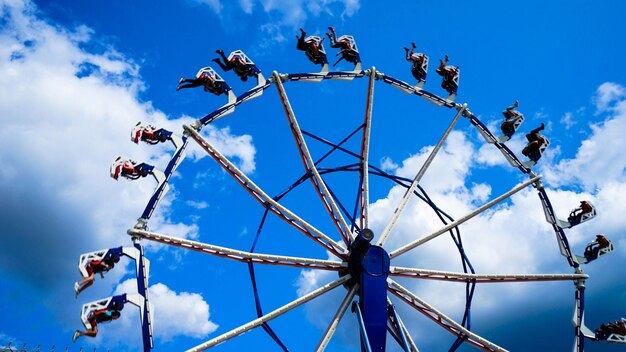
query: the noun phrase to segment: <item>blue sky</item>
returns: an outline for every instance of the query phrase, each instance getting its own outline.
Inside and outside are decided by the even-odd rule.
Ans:
[[[402,47],[414,41],[431,62],[426,90],[444,96],[434,69],[445,53],[462,71],[457,102],[463,102],[496,132],[503,109],[517,99],[527,120],[508,145],[520,156],[525,132],[544,122],[552,144],[534,171],[542,175],[558,214],[563,218],[582,199],[589,199],[598,207],[599,217],[566,232],[577,254],[600,232],[617,246],[614,253],[584,267],[588,279],[586,321],[590,328],[626,315],[625,265],[626,149],[626,78],[623,16],[626,4],[616,1],[445,2],[401,1],[381,7],[378,3],[355,0],[332,1],[212,0],[105,2],[0,0],[0,170],[0,308],[0,345],[7,344],[78,349],[135,351],[140,333],[137,315],[129,306],[120,321],[101,327],[99,337],[71,342],[72,331],[81,327],[79,313],[82,303],[134,289],[132,265],[120,266],[74,300],[72,284],[80,278],[75,267],[80,253],[131,244],[125,230],[134,225],[155,185],[149,180],[116,182],[107,175],[111,160],[121,154],[162,167],[169,161],[169,146],[134,145],[127,140],[130,130],[138,120],[181,133],[183,126],[221,106],[226,100],[197,90],[174,91],[180,76],[191,77],[215,56],[214,49],[244,50],[264,72],[310,72],[317,69],[295,47],[295,36],[303,26],[309,34],[323,35],[329,25],[356,38],[364,65],[412,83]],[[246,265],[146,242],[151,268],[150,284],[155,317],[155,351],[174,351],[188,349],[256,317]],[[195,145],[191,145],[166,197],[151,220],[151,230],[245,250],[250,249],[263,209]],[[479,286],[474,305],[474,331],[512,351],[570,351],[572,344],[573,287],[571,283]],[[560,255],[550,226],[545,222],[536,193],[529,189],[461,228],[469,257],[479,273],[571,273],[571,269]],[[268,88],[261,98],[239,106],[235,113],[204,128],[203,133],[271,196],[278,194],[304,173],[274,87]],[[524,180],[463,118],[421,184],[449,214],[459,217]],[[378,82],[375,93],[371,162],[399,175],[413,177],[453,114]],[[365,102],[366,79],[351,82],[285,83],[302,128],[336,142],[361,124]],[[344,292],[334,291],[270,324],[292,351],[312,350]],[[278,267],[258,267],[259,292],[266,312],[334,279],[334,274]],[[327,253],[275,218],[270,218],[256,248],[260,252],[328,259]],[[454,338],[401,303],[395,302],[421,351],[447,351]],[[448,270],[461,270],[450,238],[441,238],[405,257],[399,265]],[[462,310],[463,286],[407,280],[404,285],[458,320]],[[336,235],[310,184],[285,197],[284,204],[328,234]],[[412,202],[388,242],[392,250],[440,225]],[[384,227],[403,192],[384,180],[372,183],[371,226],[378,234]],[[213,350],[279,350],[260,328]],[[348,312],[328,350],[357,351],[356,324]],[[329,176],[327,182],[350,200],[356,191],[355,175]],[[239,95],[251,87],[228,72],[221,74]],[[588,342],[587,351],[610,351],[621,347]],[[327,149],[311,140],[309,148],[319,156]],[[330,61],[335,51],[325,42]],[[347,145],[357,149],[358,139]],[[337,69],[350,69],[344,62]]]

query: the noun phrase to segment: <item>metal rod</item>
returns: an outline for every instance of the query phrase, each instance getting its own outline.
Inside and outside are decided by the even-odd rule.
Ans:
[[[357,291],[358,285],[359,284],[355,284],[346,295],[340,305],[323,335],[316,349],[316,352],[321,352],[325,350],[337,327],[342,318],[353,299]]]
[[[355,312],[360,329],[361,344],[361,348],[363,352],[372,352],[372,349],[370,345],[370,340],[368,336],[366,327],[365,326],[365,321],[359,305],[355,301],[353,304],[353,311]]]
[[[249,331],[261,325],[266,322],[284,314],[293,309],[341,285],[352,277],[348,274],[309,293],[273,311],[261,317],[251,321],[234,329],[186,351],[189,352],[194,352],[203,351],[209,348],[222,343],[233,338]]]
[[[361,184],[360,199],[361,217],[360,215],[361,229],[369,227],[369,153],[370,145],[371,125],[373,108],[374,90],[374,84],[376,75],[376,71],[375,67],[372,67],[369,74],[368,88],[363,126],[364,126],[362,137],[360,156],[361,156],[361,174],[362,180]]]
[[[392,266],[390,269],[390,276],[399,276],[446,281],[465,282],[475,281],[479,283],[514,282],[535,281],[569,281],[574,280],[587,279],[588,275],[579,273],[571,274],[477,274],[421,269]]]
[[[390,258],[396,257],[422,244],[435,238],[453,228],[467,221],[492,207],[503,200],[506,199],[525,188],[529,185],[536,182],[540,179],[540,176],[536,176],[509,191],[472,212],[463,217],[428,235],[414,241],[390,253]]]
[[[411,336],[407,328],[399,316],[398,317],[398,321],[397,321],[401,328],[404,333],[404,335],[409,344],[411,348],[411,352],[419,352],[419,350],[416,345]]]
[[[411,336],[411,335],[400,317],[396,312],[398,326],[399,325],[401,327],[406,339],[410,345],[411,349],[411,352],[419,352],[419,350],[416,345]],[[391,301],[389,297],[387,297],[387,303],[389,306],[393,306],[393,304]],[[395,312],[395,307],[394,310]]]
[[[305,267],[328,270],[340,270],[348,265],[338,261],[325,260],[286,256],[255,253],[227,248],[219,246],[171,236],[150,231],[135,229],[131,229],[127,232],[132,236],[137,236],[149,240],[175,246],[205,253],[242,262],[247,262],[251,261],[255,263],[288,266]]]
[[[194,129],[185,125],[183,127],[188,134],[210,155],[232,176],[260,203],[265,207],[269,206],[269,209],[288,223],[299,230],[329,251],[340,257],[345,257],[347,253],[346,249],[340,244],[329,237],[299,217],[273,199],[268,195],[230,161],[225,157]]]
[[[406,351],[404,352],[411,352],[407,349],[409,348],[409,344],[404,331],[400,322],[400,319],[393,305],[394,304],[390,304],[390,300],[388,298],[388,309],[391,313],[388,318],[390,322],[396,325],[391,327],[394,328],[396,334],[399,335],[402,345],[401,347]]]
[[[416,175],[410,187],[406,190],[404,195],[394,212],[390,221],[387,226],[383,231],[379,239],[378,244],[379,246],[383,246],[386,240],[397,221],[407,205],[409,200],[413,194],[419,183],[447,138],[453,129],[456,123],[466,108],[464,104],[458,111],[451,122],[438,142],[427,158],[426,160]]]
[[[449,331],[458,336],[463,336],[467,338],[467,342],[472,344],[486,351],[494,351],[503,352],[507,350],[493,343],[470,331],[429,304],[396,282],[391,279],[388,279],[389,287],[389,291],[432,320]]]
[[[352,232],[343,217],[317,169],[307,146],[293,110],[290,103],[281,80],[277,72],[274,72],[274,75],[277,89],[288,120],[305,169],[313,174],[311,180],[319,196],[326,208],[332,220],[343,239],[347,246],[353,238]]]

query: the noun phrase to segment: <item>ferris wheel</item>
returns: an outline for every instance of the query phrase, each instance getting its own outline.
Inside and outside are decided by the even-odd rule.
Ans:
[[[307,36],[303,29],[296,45],[312,63],[322,66],[316,73],[273,73],[267,77],[241,49],[227,55],[218,50],[220,57],[214,60],[224,71],[233,71],[243,81],[254,80],[256,85],[239,96],[212,67],[204,67],[192,79],[181,79],[178,89],[199,87],[218,96],[227,96],[227,103],[191,124],[183,126],[182,134],[139,123],[131,131],[131,141],[150,144],[171,143],[174,149],[168,164],[162,171],[148,164],[119,157],[111,165],[111,177],[134,180],[152,176],[158,184],[137,222],[129,231],[134,246],[106,249],[81,255],[78,267],[84,279],[75,286],[76,296],[93,282],[95,273],[102,274],[111,269],[121,256],[127,256],[136,261],[138,293],[110,297],[83,305],[81,316],[86,332],[77,332],[74,337],[91,336],[98,323],[113,319],[111,312],[120,312],[127,302],[140,308],[144,352],[151,350],[153,337],[148,290],[149,263],[140,242],[146,240],[244,263],[248,266],[258,317],[188,350],[202,352],[261,326],[275,342],[278,350],[290,350],[270,325],[272,320],[332,291],[341,291],[343,296],[314,350],[325,350],[342,320],[350,315],[358,324],[362,351],[385,351],[389,337],[404,351],[420,351],[393,300],[421,314],[457,338],[449,349],[453,351],[463,344],[469,344],[486,351],[506,351],[506,346],[501,346],[472,331],[471,312],[475,287],[484,283],[506,283],[540,281],[569,281],[573,283],[575,308],[572,322],[575,328],[574,352],[583,352],[585,339],[626,344],[626,328],[623,320],[604,324],[594,331],[586,327],[584,320],[584,295],[587,276],[581,266],[612,252],[615,246],[605,237],[600,235],[586,247],[584,254],[576,255],[570,246],[565,230],[594,218],[597,210],[589,201],[582,201],[566,220],[557,217],[540,177],[531,170],[551,143],[540,132],[543,126],[527,133],[528,145],[521,151],[522,159],[505,144],[521,126],[524,120],[516,102],[505,110],[500,132],[494,134],[466,105],[455,102],[460,76],[460,68],[447,65],[449,58],[442,59],[436,71],[443,79],[441,86],[449,95],[445,98],[425,90],[424,85],[428,71],[429,56],[415,52],[415,44],[405,50],[416,84],[410,84],[379,71],[374,67],[363,69],[355,38],[349,35],[337,36],[334,28],[329,27],[330,47],[339,49],[340,59],[355,65],[350,71],[331,71],[321,36]],[[150,218],[169,187],[170,178],[183,160],[189,141],[194,140],[258,205],[262,217],[249,250],[231,248],[173,236],[147,228]],[[528,187],[534,188],[548,223],[552,226],[560,252],[572,269],[571,273],[549,274],[541,273],[483,274],[475,271],[463,245],[461,226]],[[270,194],[241,169],[201,133],[203,127],[234,112],[239,105],[262,96],[271,86],[275,87],[303,168],[300,175],[277,194]],[[528,179],[458,218],[453,218],[433,200],[421,182],[460,119],[467,119],[487,142],[498,150],[511,166],[519,170]],[[370,147],[376,83],[383,83],[450,113],[450,122],[413,178],[398,176],[371,162]],[[301,127],[285,87],[290,82],[358,81],[367,80],[364,116],[344,138],[333,141]],[[268,313],[263,313],[257,287],[255,268],[270,265],[337,273],[335,279]],[[260,253],[255,250],[267,220],[272,217],[284,222],[297,235],[308,239],[310,246],[324,251],[330,259]],[[465,303],[461,321],[456,321],[400,283],[407,278],[462,283],[465,287]],[[398,258],[442,235],[448,235],[454,240],[450,250],[458,252],[463,270],[458,272],[400,266]],[[421,202],[441,225],[434,231],[422,234],[396,248],[391,248],[388,241],[410,202]],[[404,193],[384,228],[376,233],[371,229],[370,188],[375,179],[381,179],[403,188]],[[316,195],[310,202],[320,202],[332,224],[332,231],[322,230],[283,201],[299,187],[311,187]],[[330,176],[341,173],[357,174],[354,196],[348,199],[327,180]],[[346,161],[338,165],[327,162],[336,154]],[[314,153],[310,143],[317,143],[326,149],[321,153]],[[348,141],[358,140],[358,148],[350,148]]]

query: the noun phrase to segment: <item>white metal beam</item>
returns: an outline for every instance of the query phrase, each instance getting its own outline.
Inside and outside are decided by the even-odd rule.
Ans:
[[[348,264],[337,261],[315,259],[277,255],[255,253],[238,250],[200,242],[171,236],[150,231],[136,229],[132,229],[127,232],[133,236],[137,236],[149,240],[201,252],[234,260],[244,262],[252,261],[254,263],[301,267],[330,270],[340,270]]]
[[[316,352],[321,352],[325,350],[336,329],[338,325],[345,313],[348,307],[352,301],[356,293],[358,288],[358,284],[355,284],[347,293],[341,303],[339,307],[325,331],[316,349]]]
[[[467,342],[486,351],[499,352],[505,352],[505,349],[470,331],[429,304],[396,282],[391,279],[388,279],[389,286],[388,287],[389,291],[432,320],[457,336],[465,336]]]
[[[341,285],[352,277],[348,274],[309,293],[273,311],[221,335],[186,351],[189,352],[196,352],[203,351],[247,332],[277,317],[282,315],[295,308]]]
[[[362,180],[360,192],[360,216],[361,228],[369,228],[369,153],[370,145],[371,125],[373,108],[374,90],[374,86],[376,75],[376,71],[375,67],[371,67],[369,74],[368,88],[367,95],[364,120],[360,154],[361,158],[361,174]]]
[[[288,98],[281,79],[278,73],[274,72],[276,86],[289,123],[304,166],[306,170],[312,173],[311,181],[327,211],[346,245],[348,245],[354,236],[351,231],[319,173],[306,144],[305,140],[296,118],[295,114]]]
[[[416,247],[437,237],[455,227],[467,221],[492,207],[500,202],[525,188],[529,185],[539,180],[541,176],[536,176],[491,201],[480,207],[470,213],[438,230],[430,234],[416,240],[408,244],[393,251],[389,254],[391,259],[392,258],[396,257]]]
[[[261,205],[266,206],[275,214],[319,244],[332,253],[340,257],[346,257],[347,251],[343,246],[326,235],[311,225],[283,206],[268,195],[213,146],[194,129],[185,125],[183,127],[188,134],[192,138],[217,161],[220,166],[227,172],[249,192]]]
[[[454,126],[466,108],[464,104],[458,111],[455,116],[434,148],[429,155],[412,182],[410,187],[406,190],[404,195],[394,212],[391,219],[386,227],[381,234],[378,243],[379,246],[383,246],[390,233],[409,201],[422,178],[454,127]]]
[[[408,330],[400,317],[398,313],[393,306],[393,305],[389,297],[387,297],[387,302],[389,309],[393,309],[395,313],[395,315],[390,315],[389,317],[390,321],[393,318],[398,319],[394,321],[400,328],[402,331],[404,335],[404,337],[410,348],[410,352],[419,352],[419,351]]]
[[[392,266],[390,269],[390,275],[426,279],[461,282],[466,283],[474,280],[478,283],[516,282],[533,281],[569,281],[587,279],[588,275],[580,273],[570,274],[477,274],[443,271]]]

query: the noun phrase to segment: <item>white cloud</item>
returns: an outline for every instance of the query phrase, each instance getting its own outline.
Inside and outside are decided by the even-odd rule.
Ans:
[[[466,136],[462,133],[454,130],[450,134],[446,142],[429,167],[420,184],[427,186],[431,191],[450,190],[455,190],[462,186],[465,177],[474,153],[474,147],[467,141]],[[413,179],[424,162],[434,148],[429,146],[421,149],[419,153],[403,161],[401,166],[397,169],[397,175]]]
[[[300,26],[308,19],[310,15],[317,17],[321,15],[326,15],[340,17],[350,17],[356,13],[360,7],[360,0],[298,0],[294,1],[288,0],[259,0],[264,11],[269,14],[274,13],[278,14],[278,18],[281,25],[293,27]]]
[[[359,10],[360,6],[360,0],[323,0],[321,1],[309,0],[305,1],[307,9],[309,9],[314,15],[318,15],[322,13],[326,13],[330,15],[337,15],[332,12],[331,7],[336,4],[342,8],[341,13],[339,13],[339,17],[349,17],[355,14]]]
[[[282,27],[278,24],[269,22],[260,26],[261,32],[265,33],[263,40],[259,45],[262,48],[266,48],[270,47],[276,43],[281,43],[286,41],[287,39],[282,32]]]
[[[20,342],[15,338],[4,333],[0,332],[0,348],[6,348],[8,351],[9,345],[11,348],[20,347],[22,343]]]
[[[306,10],[303,1],[274,0],[259,0],[265,13],[270,14],[276,13],[279,20],[279,24],[282,25],[293,27],[297,26],[305,21],[307,17]]]
[[[613,181],[623,183],[626,179],[625,171],[626,165],[626,156],[623,152],[626,147],[626,141],[623,137],[622,131],[626,130],[626,96],[624,87],[611,83],[605,83],[598,88],[595,101],[597,110],[608,112],[608,118],[602,122],[591,125],[592,134],[589,138],[583,141],[576,154],[575,158],[562,160],[553,167],[544,167],[546,178],[553,184],[558,186],[573,183],[580,183],[585,189],[590,191],[595,190]],[[613,104],[611,108],[607,108],[609,104]]]
[[[219,0],[191,0],[199,4],[208,6],[215,14],[221,14],[223,9],[223,5],[221,1]]]
[[[574,118],[573,119],[573,114],[570,112],[566,112],[561,118],[560,122],[564,125],[566,129],[568,129],[572,127],[576,122]]]
[[[343,18],[352,16],[360,9],[360,0],[244,0],[240,0],[236,2],[242,12],[248,15],[255,16],[255,20],[259,20],[260,35],[257,41],[257,47],[261,49],[267,49],[279,43],[283,43],[294,36],[290,34],[285,37],[284,30],[291,32],[304,25],[312,18],[318,18],[322,16]],[[191,0],[194,4],[206,5],[222,20],[230,21],[230,17],[226,15],[228,9],[233,9],[235,2],[226,2],[219,0]]]
[[[167,342],[176,336],[187,336],[197,338],[203,338],[216,330],[218,326],[210,320],[210,307],[200,294],[184,292],[177,293],[162,283],[157,283],[149,287],[149,297],[153,318],[153,330],[160,332],[155,337]],[[129,304],[125,307],[123,316],[116,328],[123,329],[127,326],[137,325],[138,316],[136,308]],[[137,293],[136,279],[128,279],[117,286],[113,295]],[[119,335],[111,333],[108,337]]]
[[[388,157],[384,157],[381,162],[381,169],[388,172],[395,172],[395,171],[399,166],[395,163],[394,163],[392,159]]]
[[[109,176],[109,164],[120,154],[164,168],[169,161],[172,145],[135,145],[130,142],[130,130],[138,120],[179,133],[183,124],[190,124],[194,119],[185,116],[171,119],[151,104],[138,98],[138,94],[144,86],[140,76],[138,64],[98,40],[93,31],[85,26],[65,29],[40,18],[35,5],[26,1],[3,2],[0,6],[4,25],[0,34],[0,137],[4,143],[0,153],[0,192],[5,203],[13,206],[4,208],[0,225],[9,231],[0,236],[0,264],[5,272],[13,273],[27,282],[45,285],[41,292],[54,291],[76,279],[75,262],[79,253],[130,244],[125,230],[134,225],[155,187],[153,180],[147,178],[131,182],[126,180],[114,181]],[[234,159],[245,172],[253,172],[255,152],[251,137],[234,135],[226,128],[207,127],[202,131],[224,154]],[[196,225],[178,223],[170,218],[174,192],[170,192],[159,205],[150,222],[150,228],[188,238],[196,238],[199,230]],[[187,151],[188,158],[195,159],[207,156],[192,140]],[[41,259],[36,263],[20,254],[26,252]],[[84,48],[99,47],[103,52],[96,53]],[[34,222],[39,230],[33,231]]]
[[[199,209],[205,209],[209,206],[207,202],[201,201],[197,201],[190,200],[186,201],[186,204],[194,208]]]
[[[311,14],[316,17],[323,14],[333,16],[337,16],[342,18],[354,15],[360,9],[360,0],[253,0],[239,0],[238,3],[241,10],[245,13],[249,15],[253,14],[255,9],[261,8],[266,15],[274,17],[272,23],[277,22],[279,26],[284,26],[295,28],[302,25]],[[195,3],[208,6],[215,14],[219,15],[223,14],[224,6],[229,6],[229,2],[224,3],[220,0],[190,0]],[[254,6],[257,4],[261,6]]]
[[[622,86],[616,83],[611,82],[607,82],[598,87],[596,96],[594,97],[594,101],[596,105],[596,113],[600,113],[604,112],[613,108],[612,103],[622,101],[626,95],[626,89]]]
[[[252,137],[249,135],[242,135],[238,136],[231,133],[229,127],[219,129],[211,125],[203,127],[201,132],[205,138],[225,156],[229,158],[235,158],[234,160],[243,173],[253,173],[256,167],[255,160],[256,150],[252,142]],[[195,158],[202,158],[209,155],[198,146],[194,144],[189,154]]]
[[[592,126],[592,135],[582,142],[575,158],[552,163],[554,156],[542,159],[540,164],[549,196],[558,217],[566,219],[569,212],[583,200],[590,200],[598,210],[597,219],[565,231],[575,253],[581,255],[587,243],[593,240],[596,234],[603,233],[617,245],[626,243],[623,230],[626,226],[626,220],[622,215],[626,210],[626,179],[624,174],[626,159],[621,153],[626,148],[619,134],[626,129],[626,95],[620,95],[624,88],[617,85],[599,87],[597,102],[599,110],[611,112],[604,122]],[[506,273],[567,273],[572,271],[560,254],[551,225],[547,223],[536,190],[528,188],[507,201],[467,222],[460,227],[465,249],[477,273],[489,274]],[[461,132],[453,132],[421,183],[438,206],[456,218],[466,214],[495,196],[489,183],[473,183],[472,171],[479,167],[482,172],[494,172],[493,166],[509,165],[501,154],[493,145],[475,146]],[[543,296],[547,299],[562,291],[556,284],[495,284],[477,286],[480,298],[475,300],[473,306],[474,315],[504,316],[516,313],[510,311],[529,304],[529,297]],[[392,260],[392,265],[460,271],[459,255],[449,235],[445,234],[415,249]],[[422,202],[411,201],[400,218],[385,246],[390,251],[443,226]],[[458,317],[464,306],[464,286],[424,280],[401,280],[405,286],[444,312]],[[370,207],[370,226],[377,234],[384,228],[404,193],[404,188],[395,186],[384,197],[373,201]],[[332,313],[322,307],[337,305],[341,295],[337,294],[306,310],[308,319],[321,329]],[[416,154],[403,161],[396,171],[401,176],[413,178],[433,147],[424,147]],[[303,294],[330,280],[328,273],[303,271],[298,284],[298,293]],[[506,144],[516,153],[525,143],[522,133]],[[411,320],[406,321],[418,340],[430,338]],[[401,314],[411,314],[405,304],[398,304]],[[571,191],[578,184],[584,185],[585,192]],[[618,249],[613,255],[624,258],[626,251]],[[570,189],[552,188],[567,185]],[[501,181],[492,179],[494,185]],[[576,114],[585,112],[579,109]]]
[[[247,14],[252,14],[254,5],[254,1],[252,0],[239,0],[239,3],[243,11]]]

